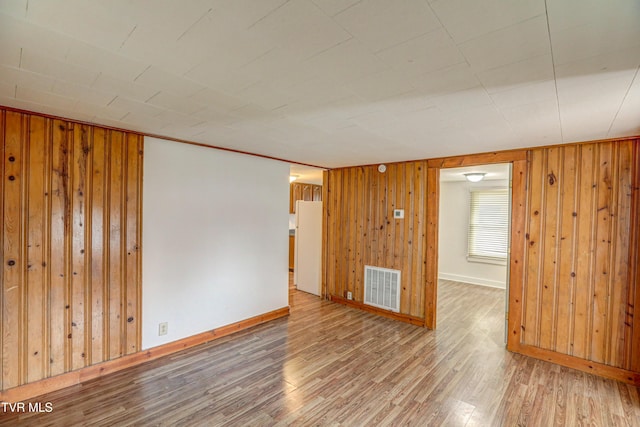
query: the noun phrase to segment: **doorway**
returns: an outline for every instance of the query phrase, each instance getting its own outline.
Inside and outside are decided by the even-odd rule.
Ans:
[[[509,231],[511,198],[510,189],[511,163],[503,163],[443,169],[439,176],[438,270],[437,293],[439,297],[439,325],[454,324],[468,329],[481,330],[497,341],[506,342],[505,314],[508,310],[507,300]]]
[[[426,207],[427,211],[425,245],[426,283],[424,295],[425,299],[425,317],[424,326],[430,329],[435,329],[436,325],[438,298],[438,275],[439,229],[440,173],[451,168],[507,163],[511,164],[511,199],[509,229],[509,255],[507,263],[507,273],[506,298],[508,310],[505,316],[507,325],[507,350],[517,351],[520,345],[519,341],[522,309],[522,282],[524,275],[526,202],[527,150],[516,150],[511,152],[491,153],[428,160],[427,165],[427,196]]]
[[[320,295],[322,239],[321,233],[322,227],[322,204],[323,169],[299,165],[290,165],[290,172],[289,235],[289,258],[288,262],[289,276],[289,302],[291,306],[292,291],[302,290],[316,295]]]

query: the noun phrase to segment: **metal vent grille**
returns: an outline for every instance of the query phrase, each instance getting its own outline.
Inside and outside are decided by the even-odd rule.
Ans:
[[[395,312],[400,312],[400,271],[370,266],[365,266],[365,278],[364,301],[365,304],[389,310]]]

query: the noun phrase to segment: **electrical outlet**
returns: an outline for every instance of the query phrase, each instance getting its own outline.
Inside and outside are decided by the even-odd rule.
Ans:
[[[158,335],[160,336],[167,335],[168,331],[168,324],[167,322],[163,322],[159,324],[159,328]]]
[[[353,298],[352,292],[348,291],[347,294],[347,298],[348,300],[352,300]]]

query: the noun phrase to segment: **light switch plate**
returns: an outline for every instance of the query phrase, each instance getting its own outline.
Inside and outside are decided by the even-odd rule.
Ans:
[[[403,219],[404,217],[404,210],[402,209],[394,209],[394,219]]]

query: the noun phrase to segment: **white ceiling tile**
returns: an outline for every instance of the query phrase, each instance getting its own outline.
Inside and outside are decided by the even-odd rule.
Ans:
[[[599,22],[606,24],[613,23],[617,25],[609,25],[613,31],[618,24],[626,25],[633,22],[637,23],[640,18],[640,4],[635,0],[609,0],[605,1],[597,0],[546,0],[550,28],[553,33],[585,25],[593,24]]]
[[[189,114],[193,114],[206,108],[205,105],[194,102],[192,98],[181,96],[177,96],[167,92],[159,92],[146,101],[148,103],[159,107],[165,109],[189,115]]]
[[[416,75],[438,70],[462,63],[466,63],[465,57],[461,53],[448,34],[445,30],[439,29],[388,48],[377,53],[376,56],[380,58],[393,68],[404,71],[408,74]]]
[[[75,103],[74,99],[58,95],[51,92],[45,92],[30,88],[18,86],[16,92],[16,99],[43,105],[45,106],[57,108],[64,110],[72,109]]]
[[[191,115],[185,114],[175,111],[166,111],[168,110],[162,112],[153,118],[160,120],[163,124],[163,130],[166,126],[183,127],[191,127],[198,124],[202,123],[202,119],[196,117]]]
[[[233,95],[254,84],[260,80],[259,77],[250,75],[242,70],[236,69],[235,70],[227,69],[223,62],[222,65],[218,60],[213,59],[202,63],[185,74],[185,77],[199,84],[204,88]]]
[[[559,79],[557,81],[558,97],[561,107],[572,104],[613,105],[620,106],[635,76],[635,70],[626,70],[599,74],[584,75]]]
[[[157,67],[152,66],[147,69],[135,79],[135,83],[153,88],[171,93],[175,95],[189,97],[205,88],[205,87],[185,77],[176,76]]]
[[[72,38],[55,31],[52,31],[14,17],[0,13],[0,38],[3,42],[4,47],[9,44],[13,45],[13,50],[25,49],[55,59],[62,61],[65,59],[70,45],[75,42]]]
[[[272,83],[273,87],[284,89],[294,86],[299,83],[300,78],[308,79],[316,75],[316,71],[308,61],[304,61],[295,57],[287,50],[281,47],[274,47],[263,54],[241,66],[239,71],[256,81]]]
[[[564,63],[560,65],[556,65],[556,77],[561,80],[570,79],[575,81],[579,81],[581,76],[585,76],[591,78],[590,76],[601,76],[606,79],[609,74],[613,73],[624,72],[628,70],[636,70],[640,65],[640,44],[634,48],[619,50],[615,50],[599,55],[587,58]]]
[[[485,0],[481,1],[473,0],[437,0],[431,2],[431,7],[456,42],[461,43],[496,30],[502,29],[537,16],[545,14],[545,0]]]
[[[490,94],[523,86],[529,85],[533,83],[546,81],[554,79],[554,71],[551,54],[543,55],[491,69],[478,73],[477,77]]]
[[[550,80],[542,82],[538,82],[494,93],[490,95],[495,105],[500,109],[513,107],[533,103],[537,103],[550,100],[555,102],[556,98],[556,90],[555,81]]]
[[[619,107],[613,103],[601,104],[596,104],[585,102],[564,105],[560,105],[562,128],[564,142],[597,140],[606,138],[608,129],[613,121]]]
[[[137,60],[126,57],[120,54],[115,53],[80,42],[76,42],[71,45],[66,56],[66,62],[80,67],[100,73],[104,73],[119,79],[132,81],[146,69],[148,65]]]
[[[324,13],[309,0],[289,1],[252,25],[247,31],[247,33],[267,42],[274,46],[278,46],[288,51],[294,58],[303,59],[311,57],[353,37]],[[290,36],[296,34],[295,38]]]
[[[28,0],[2,0],[0,3],[0,12],[8,15],[20,18],[25,18],[27,11]]]
[[[615,25],[609,25],[605,22],[598,22],[551,33],[551,37],[554,48],[554,62],[558,65],[607,53],[613,51],[640,47],[640,28],[637,24],[640,20],[640,12],[633,23],[626,23],[627,29],[622,22]]]
[[[238,96],[252,104],[257,105],[267,110],[273,110],[285,106],[290,103],[295,102],[296,97],[286,91],[280,90],[267,83],[262,82],[258,82],[249,86],[238,93]]]
[[[495,31],[460,44],[459,47],[473,69],[479,72],[550,53],[547,24],[544,15],[511,26],[500,30]]]
[[[94,116],[94,120],[102,122],[102,120],[119,120],[129,113],[127,110],[117,108],[111,105],[107,106],[96,106],[95,104],[81,100],[76,101],[76,108],[86,112]]]
[[[153,27],[159,30],[164,30],[164,33],[169,34],[174,40],[197,22],[214,7],[217,6],[210,0],[193,0],[177,2],[173,0],[137,0],[133,2],[129,0],[110,0],[107,6],[107,10],[102,10],[103,13],[113,16],[117,16],[138,27]],[[125,16],[120,12],[126,8],[127,12]]]
[[[112,106],[117,109],[124,110],[128,112],[134,113],[137,115],[143,115],[152,117],[158,115],[164,111],[164,109],[145,103],[132,100],[122,96],[117,96],[108,106]]]
[[[134,83],[133,81],[127,81],[113,77],[104,73],[99,75],[93,83],[91,87],[95,89],[109,93],[115,96],[123,96],[138,101],[144,102],[156,93],[158,92],[156,89]]]
[[[504,108],[500,110],[501,113],[509,123],[517,139],[519,146],[526,147],[557,144],[563,143],[557,102],[554,100],[548,100],[534,103],[530,103],[509,108]]]
[[[467,63],[463,63],[417,76],[411,80],[412,85],[431,96],[437,96],[448,93],[456,92],[480,86],[480,82]]]
[[[16,85],[7,83],[7,82],[0,80],[0,97],[11,98],[15,98],[16,90]]]
[[[117,50],[127,38],[135,26],[126,19],[126,14],[115,15],[111,12],[108,2],[88,2],[81,0],[54,0],[50,1],[30,1],[26,20],[44,28],[56,28],[59,32],[92,45],[113,51]]]
[[[45,92],[50,92],[54,86],[55,80],[48,76],[27,71],[12,67],[0,65],[0,79],[5,83],[33,89]]]
[[[378,101],[393,97],[398,97],[411,96],[410,93],[415,91],[414,87],[404,74],[393,70],[386,70],[379,73],[370,75],[356,80],[348,84],[348,88],[363,99],[369,101]]]
[[[362,43],[355,39],[351,39],[345,42],[331,48],[313,57],[306,62],[314,69],[317,75],[321,75],[332,80],[337,83],[342,84],[347,83],[362,78],[367,75],[376,74],[389,68],[386,64],[365,49]]]
[[[336,21],[355,37],[364,43],[370,51],[376,52],[406,41],[441,27],[440,23],[427,3],[422,0],[399,0],[391,2],[384,0],[363,0],[335,16]]]
[[[21,54],[21,48],[14,44],[3,38],[0,38],[0,65],[3,65],[13,67],[19,67]]]
[[[63,96],[86,102],[96,106],[100,106],[103,107],[107,105],[114,99],[114,95],[108,92],[92,89],[85,86],[75,84],[71,82],[56,80],[50,92]]]
[[[210,88],[206,88],[189,97],[193,102],[206,105],[210,107],[213,107],[221,111],[228,111],[240,108],[248,103],[247,101]]]
[[[161,129],[164,124],[162,121],[156,118],[142,113],[134,112],[130,112],[120,119],[120,121],[128,125],[129,128],[134,131],[145,132],[151,133],[157,130]]]
[[[640,135],[640,69],[636,71],[635,79],[625,96],[625,98],[608,132],[608,137],[613,137],[621,135],[627,136],[636,135]]]
[[[435,97],[429,100],[442,111],[446,113],[457,112],[467,109],[492,105],[492,100],[483,87],[476,87],[475,88],[464,90]]]
[[[91,70],[43,56],[27,49],[23,49],[22,54],[20,68],[39,74],[51,76],[59,80],[65,80],[82,85],[89,86],[95,81],[99,74],[96,70]]]
[[[334,16],[339,13],[347,9],[362,0],[312,0],[314,4],[320,8],[325,13],[329,16]]]

